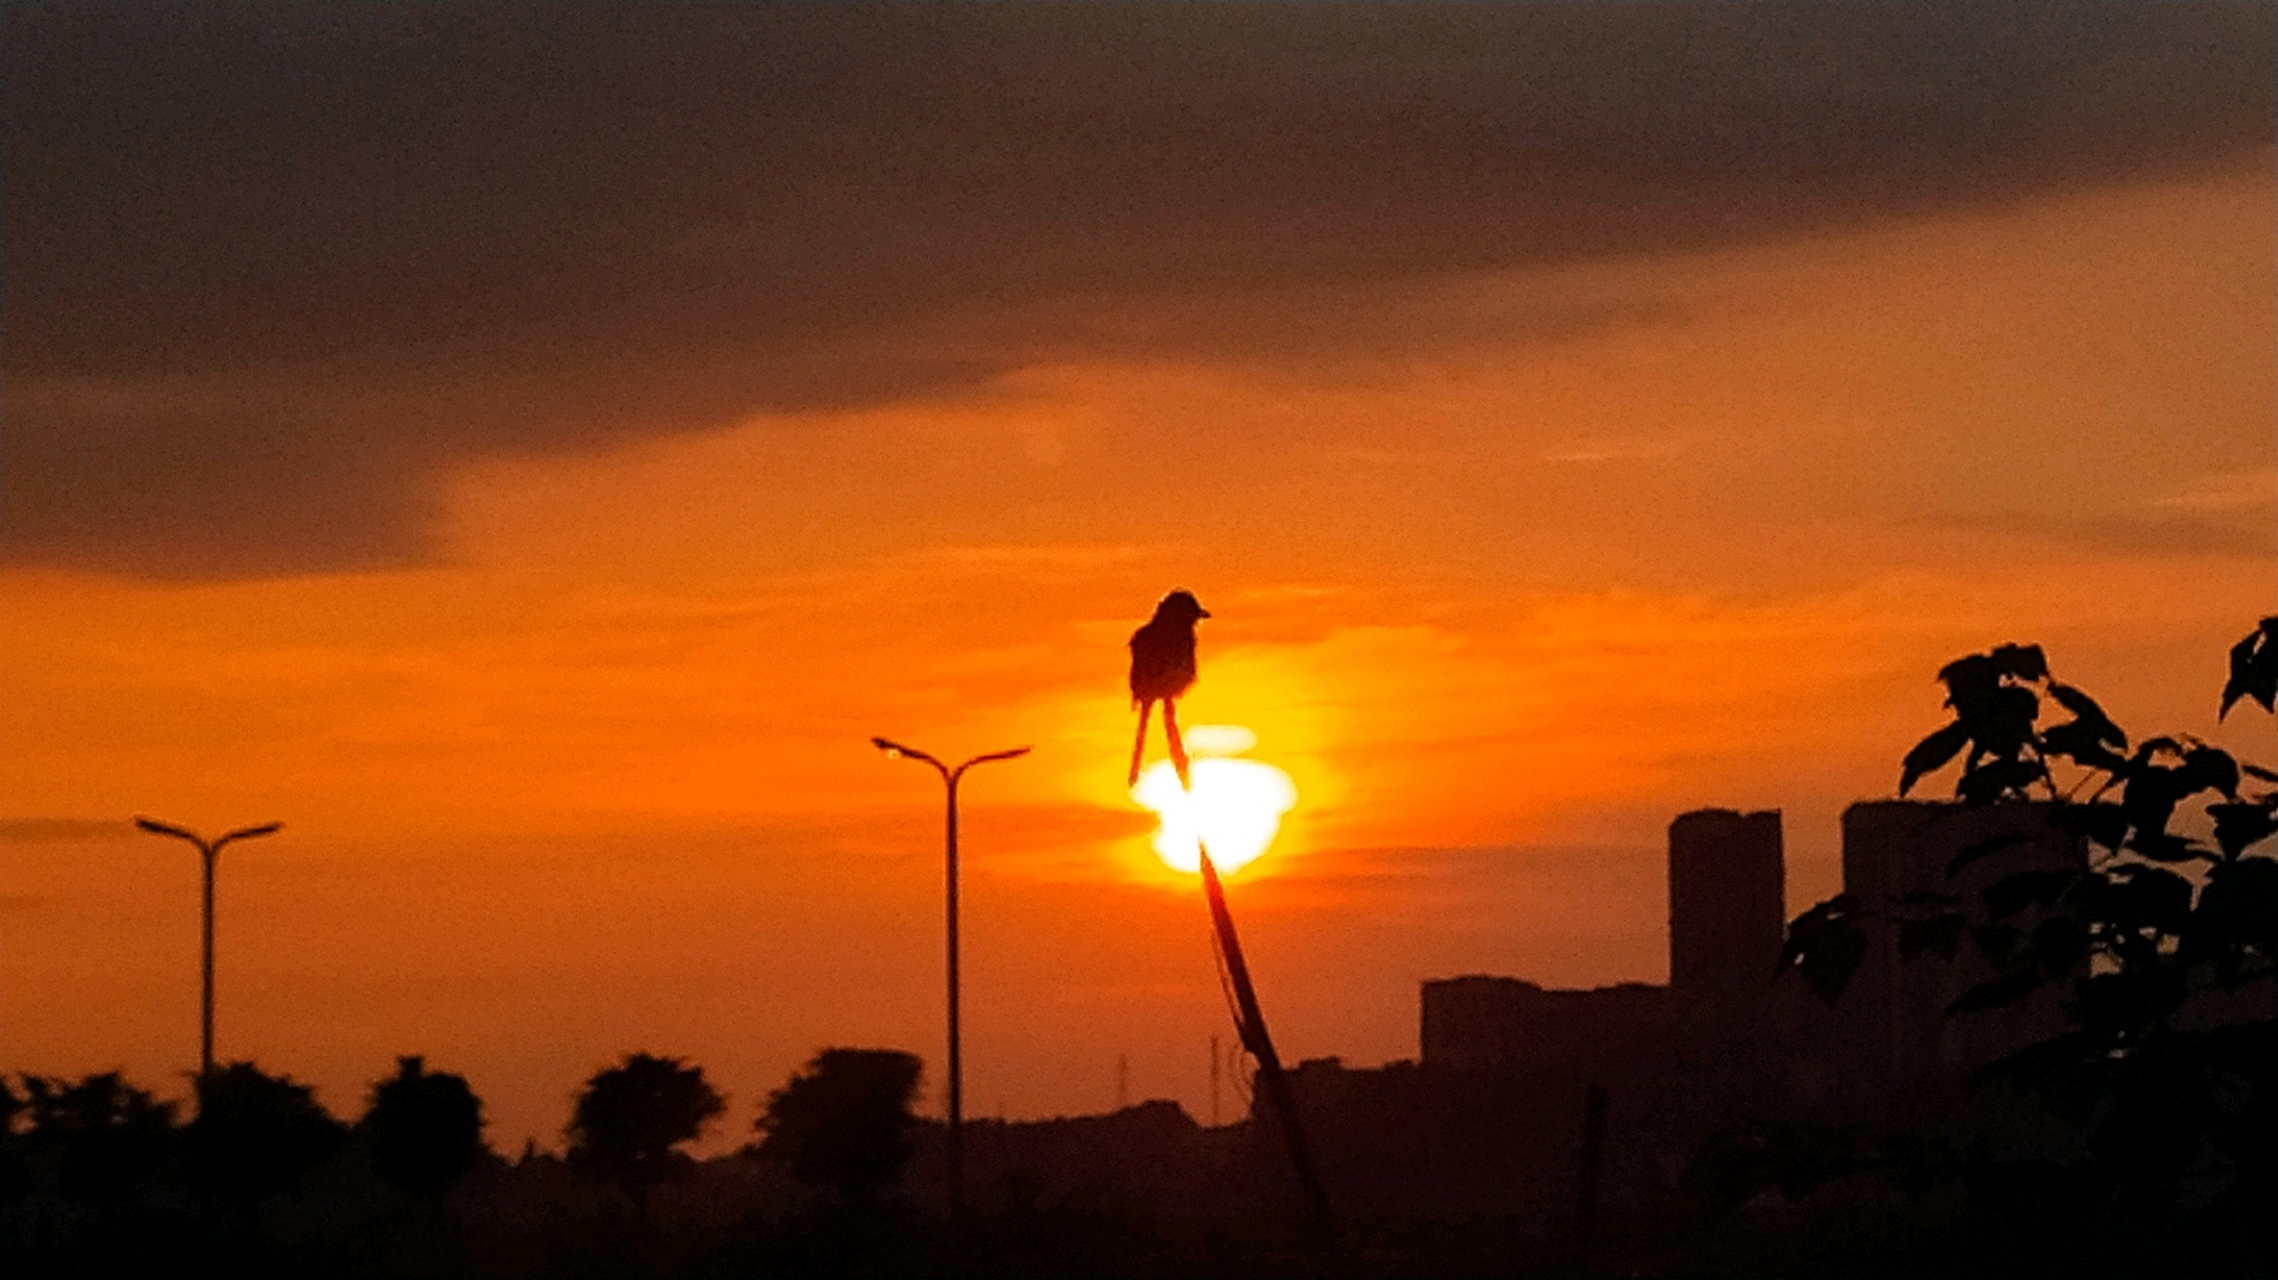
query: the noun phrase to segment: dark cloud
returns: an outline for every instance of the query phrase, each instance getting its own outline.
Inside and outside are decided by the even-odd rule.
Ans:
[[[2153,519],[2100,521],[2058,531],[2094,549],[2126,555],[2173,556],[2229,556],[2268,564],[2278,552],[2278,532],[2267,521],[2267,511],[2227,519],[2189,516],[2170,516]]]
[[[1055,353],[1328,347],[1393,339],[1389,326],[1302,322],[1371,287],[1443,273],[1736,242],[2079,185],[2250,162],[2270,145],[2278,102],[2269,6],[1786,5],[1233,7],[89,6],[9,4],[0,54],[6,157],[5,430],[0,523],[7,558],[176,574],[236,574],[397,562],[422,555],[437,475],[481,454],[576,447],[778,409],[867,403],[968,384]],[[1253,326],[1178,323],[1229,298]],[[1578,320],[1553,307],[1506,323],[1550,331]]]

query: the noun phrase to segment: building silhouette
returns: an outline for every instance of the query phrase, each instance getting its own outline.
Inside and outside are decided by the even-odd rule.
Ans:
[[[1963,1017],[1947,1017],[1948,1004],[1991,973],[1966,946],[1950,960],[1906,963],[1894,929],[1876,929],[1851,987],[1831,1006],[1823,1006],[1794,980],[1775,981],[1787,915],[1781,814],[1707,809],[1679,815],[1668,828],[1669,985],[1626,984],[1583,991],[1548,990],[1520,979],[1473,975],[1422,984],[1422,1065],[1459,1071],[1555,1068],[1589,1073],[1652,1058],[1690,1100],[1839,1117],[1943,1098],[1972,1070],[2062,1029],[2062,1011],[2053,988],[2031,1002]],[[1887,801],[1854,804],[1843,815],[1843,890],[1868,903],[1894,903],[1914,892],[1966,897],[2019,870],[2075,865],[2077,837],[2052,825],[2050,806],[2024,803],[1974,807],[1935,802]],[[1963,848],[2001,843],[1949,879],[1948,867]]]
[[[1610,1101],[1598,1176],[1610,1212],[1670,1196],[1686,1163],[1709,1135],[1742,1119],[1804,1121],[1939,1134],[2001,1151],[2054,1153],[2077,1138],[2027,1099],[1973,1082],[1974,1070],[2066,1029],[2061,983],[2014,1005],[1948,1016],[1953,1000],[1994,973],[1973,948],[1905,959],[1894,926],[1869,929],[1869,946],[1847,991],[1826,1005],[1794,978],[1776,978],[1787,918],[1781,814],[1708,809],[1681,814],[1668,828],[1670,982],[1560,991],[1518,977],[1475,974],[1422,982],[1419,1060],[1360,1070],[1328,1058],[1301,1063],[1292,1077],[1341,1213],[1510,1214],[1553,1222],[1574,1210],[1587,1096],[1601,1088]],[[1882,801],[1854,804],[1842,815],[1843,890],[1872,905],[1927,893],[1966,899],[2020,870],[2076,865],[2083,852],[2046,805]],[[2201,1021],[2272,1017],[2275,983],[2201,1002]],[[1963,850],[1989,850],[1949,877],[1949,868]],[[2030,932],[2040,909],[2030,908],[2006,922]]]

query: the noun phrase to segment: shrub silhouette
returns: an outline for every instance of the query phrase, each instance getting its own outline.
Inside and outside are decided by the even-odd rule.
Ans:
[[[150,1094],[127,1084],[117,1072],[86,1076],[76,1084],[37,1076],[25,1076],[22,1110],[29,1118],[22,1145],[28,1162],[55,1191],[69,1198],[98,1203],[117,1202],[162,1168],[174,1135],[174,1106],[155,1101]]]
[[[426,1071],[420,1055],[399,1057],[397,1075],[373,1085],[368,1108],[358,1127],[368,1143],[374,1171],[386,1182],[410,1194],[431,1199],[441,1195],[487,1153],[480,1134],[483,1126],[481,1103],[461,1075]]]
[[[832,1188],[843,1201],[866,1204],[899,1172],[914,1148],[908,1132],[912,1122],[911,1107],[923,1066],[916,1056],[896,1050],[833,1048],[820,1052],[780,1090],[773,1092],[755,1127],[765,1135],[757,1149],[760,1155],[784,1161],[796,1178],[813,1186]]]
[[[266,1197],[295,1190],[310,1171],[338,1151],[347,1129],[315,1100],[311,1088],[282,1075],[270,1076],[249,1062],[235,1062],[203,1074],[196,1079],[197,1115],[187,1129],[187,1158],[193,1187],[205,1195],[249,1206]]]
[[[1965,942],[1991,964],[1994,975],[1952,1001],[1949,1017],[2016,1005],[2046,986],[2063,989],[2070,1031],[2015,1052],[1987,1069],[2086,1129],[2093,1162],[2146,1203],[2166,1205],[2193,1172],[2265,1192],[2278,1182],[2278,1019],[2262,1017],[2209,1026],[2190,1017],[2194,1003],[2253,983],[2264,994],[2278,977],[2278,848],[2278,774],[2186,734],[2132,741],[2084,691],[2055,681],[2038,646],[2008,645],[1953,661],[1938,674],[1955,719],[1911,749],[1901,766],[1899,793],[1959,758],[1956,798],[1966,805],[2041,802],[2076,845],[2068,865],[2021,870],[1984,888],[1976,897],[1915,893],[1898,902],[1868,902],[1845,893],[1792,921],[1783,959],[1829,1004],[1839,998],[1865,955],[1869,929],[1893,930],[1903,959],[1953,958]],[[2268,618],[2234,648],[2221,713],[2243,697],[2269,708],[2278,686],[2278,618]],[[2027,838],[2008,834],[1959,851],[1948,877]],[[2044,725],[2050,703],[2072,718]]]
[[[674,1148],[699,1136],[705,1124],[724,1109],[725,1101],[704,1079],[701,1067],[685,1066],[680,1059],[639,1053],[627,1056],[622,1065],[595,1073],[577,1097],[569,1130],[571,1163],[582,1171],[617,1185],[633,1203],[637,1215],[646,1221],[649,1193],[658,1183],[684,1173],[693,1162]]]
[[[24,1142],[17,1133],[17,1118],[27,1107],[26,1101],[16,1093],[4,1076],[0,1076],[0,1205],[11,1204],[29,1191],[31,1183]]]

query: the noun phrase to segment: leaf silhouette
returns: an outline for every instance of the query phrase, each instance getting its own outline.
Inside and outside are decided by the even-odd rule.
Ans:
[[[2027,870],[2011,875],[1984,889],[1982,895],[1991,919],[2001,920],[2031,905],[2046,906],[2053,904],[2078,875],[2071,870]]]
[[[2030,785],[2043,777],[2040,766],[2028,760],[2002,759],[1989,762],[1965,773],[1956,788],[1958,796],[1969,804],[1987,804],[2008,797],[2023,794]]]
[[[1972,988],[1952,1002],[1945,1011],[1948,1016],[2004,1006],[2018,1001],[2043,985],[2043,976],[2037,968],[2027,967],[2013,970]]]
[[[2278,647],[2278,616],[2262,618],[2258,628],[2232,647],[2229,657],[2229,677],[2224,687],[2218,719],[2224,717],[2239,698],[2246,697],[2261,705],[2267,713],[2278,708]]]
[[[2176,804],[2187,794],[2181,769],[2137,762],[2129,771],[2126,791],[2120,806],[2135,831],[2135,841],[2139,847],[2164,835]]]
[[[1958,851],[1947,867],[1947,874],[1950,879],[1967,867],[1984,858],[2005,849],[2030,842],[2030,837],[2021,832],[2011,831],[1998,834],[1971,844]]]
[[[2186,751],[2178,780],[2188,794],[2210,789],[2218,791],[2235,800],[2240,779],[2240,770],[2236,761],[2229,753],[2215,747],[2197,746]]]
[[[1988,656],[1994,667],[2003,674],[2025,681],[2039,681],[2047,678],[2048,670],[2043,650],[2037,645],[2004,644],[1993,650]]]
[[[2087,908],[2092,917],[2131,932],[2146,928],[2169,934],[2179,934],[2188,927],[2192,907],[2193,889],[2191,882],[2173,871],[2141,864],[2124,866],[2089,884]]]
[[[2114,747],[2125,749],[2128,738],[2089,695],[2074,687],[2051,681],[2048,687],[2049,694],[2076,717],[2075,723],[2085,730],[2095,732],[2098,739]]]
[[[1910,961],[1926,951],[1934,951],[1947,961],[1953,958],[1967,922],[1960,914],[1950,912],[1926,919],[1904,921],[1900,926],[1899,945],[1902,959]]]
[[[2129,825],[2126,815],[2119,804],[2106,802],[2091,802],[2060,808],[2055,815],[2056,823],[2063,829],[2108,849],[2117,850],[2125,840]]]
[[[2118,1028],[2141,1027],[2172,1015],[2183,1003],[2187,989],[2182,969],[2171,966],[2146,967],[2138,966],[2092,976],[2075,987],[2079,1005],[2078,1015],[2087,1025]]]
[[[2236,859],[2250,846],[2278,832],[2278,814],[2269,803],[2242,802],[2209,805],[2208,811],[2215,821],[2215,839],[2226,859]]]
[[[2207,855],[2201,848],[2185,837],[2161,831],[2153,832],[2138,830],[2129,843],[2129,851],[2147,860],[2163,863],[2181,863],[2199,860]]]
[[[2000,686],[2000,670],[1987,655],[1968,655],[1950,663],[1939,671],[1937,679],[1948,689],[1947,703],[1965,718],[1978,713]]]
[[[2067,757],[2084,767],[2117,774],[2125,765],[2127,759],[2113,750],[2103,727],[2081,720],[2075,720],[2051,727],[2042,736],[2043,754]]]
[[[1795,919],[1789,926],[1776,974],[1794,969],[1821,1003],[1832,1005],[1846,989],[1866,953],[1867,937],[1854,919],[1860,903],[1853,895],[1843,894],[1819,904]]]
[[[1925,737],[1904,759],[1898,794],[1903,797],[1922,776],[1943,766],[1952,760],[1971,739],[1967,726],[1959,719]]]
[[[2252,945],[2262,951],[2266,957],[2278,952],[2278,859],[2254,858],[2216,866],[2211,872],[2196,913],[2212,944]]]
[[[2033,739],[2033,726],[2039,715],[2039,699],[2031,690],[2020,686],[2005,686],[1996,691],[1988,703],[1982,722],[1973,725],[1973,736],[1986,748],[2006,756]]]

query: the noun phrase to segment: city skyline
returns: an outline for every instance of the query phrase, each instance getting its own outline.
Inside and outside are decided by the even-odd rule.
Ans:
[[[938,797],[868,745],[880,733],[951,756],[1034,742],[1019,769],[978,775],[965,801],[966,1111],[1021,1117],[1104,1110],[1126,1056],[1133,1092],[1208,1114],[1208,1038],[1227,1034],[1198,891],[1147,847],[1154,819],[1127,795],[1123,638],[1173,586],[1210,605],[1183,723],[1243,726],[1298,792],[1272,849],[1228,883],[1284,1058],[1413,1056],[1417,981],[1487,971],[1577,987],[1665,978],[1661,828],[1699,806],[1785,811],[1790,915],[1838,884],[1838,813],[1895,791],[1898,757],[1942,716],[1933,673],[1954,655],[2027,641],[2139,732],[2186,731],[2267,758],[2267,724],[2215,721],[2223,649],[2270,607],[2278,537],[2278,292],[2268,11],[2245,5],[1964,13],[1894,8],[1485,13],[1112,11],[1092,28],[1045,7],[969,19],[595,10],[542,34],[474,9],[441,20],[215,20],[10,7],[4,51],[10,253],[0,505],[0,975],[11,1070],[176,1080],[197,1046],[197,866],[128,826],[142,812],[204,830],[282,819],[220,879],[217,1055],[293,1073],[346,1113],[402,1053],[466,1075],[490,1105],[495,1146],[552,1145],[576,1082],[635,1048],[703,1062],[732,1100],[711,1149],[742,1142],[764,1093],[825,1044],[897,1046],[925,1056],[933,1112],[941,1038]]]

